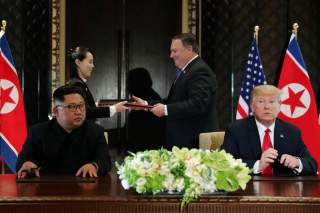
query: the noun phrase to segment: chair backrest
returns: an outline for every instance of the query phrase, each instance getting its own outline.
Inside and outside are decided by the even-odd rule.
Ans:
[[[202,149],[207,149],[212,150],[219,149],[223,142],[225,133],[224,131],[219,131],[217,132],[212,132],[204,133],[200,133],[199,138],[199,148]]]

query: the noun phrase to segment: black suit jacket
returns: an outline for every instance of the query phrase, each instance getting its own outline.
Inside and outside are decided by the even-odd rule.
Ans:
[[[100,175],[105,175],[110,170],[111,166],[108,147],[104,135],[104,129],[100,126],[89,121],[85,121],[82,126],[74,130],[70,133],[67,133],[57,122],[56,119],[35,125],[30,128],[28,136],[21,152],[19,153],[16,167],[18,172],[24,162],[31,161],[41,168],[41,174],[70,174],[75,175],[78,169],[85,164],[94,162],[99,166],[98,173]]]
[[[225,133],[224,142],[221,148],[225,150],[236,158],[241,158],[251,168],[253,168],[255,162],[261,158],[262,150],[257,126],[254,117],[238,120],[228,126]],[[283,154],[288,154],[294,156],[299,157],[303,165],[303,169],[300,175],[306,175],[310,174],[315,175],[317,171],[317,163],[311,155],[302,140],[300,130],[292,124],[283,121],[279,119],[275,120],[274,141],[274,147],[278,152],[280,157]],[[294,174],[296,173],[277,162],[273,164],[273,174]]]
[[[216,92],[217,86],[216,77],[214,73],[206,63],[199,57],[197,57],[186,67],[184,71],[172,86],[168,96],[163,102],[167,105],[168,115],[166,118],[166,132],[167,146],[169,149],[173,146],[193,148],[198,146],[198,141],[199,133],[204,132],[216,131],[218,127],[216,108]]]
[[[96,107],[96,105],[92,94],[89,89],[87,85],[82,79],[78,78],[73,78],[67,83],[70,85],[77,86],[81,88],[85,94],[86,108],[86,118],[93,121],[97,118],[111,117],[110,116],[110,108],[108,107]]]

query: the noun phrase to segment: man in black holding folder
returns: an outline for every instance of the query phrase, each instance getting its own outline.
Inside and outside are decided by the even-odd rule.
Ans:
[[[155,105],[150,111],[155,115],[159,117],[166,116],[166,127],[167,149],[173,146],[193,148],[197,148],[199,133],[204,132],[216,131],[218,127],[216,108],[216,103],[215,99],[217,86],[216,77],[214,73],[211,69],[198,55],[198,47],[196,39],[192,34],[181,34],[173,37],[170,49],[170,58],[172,58],[178,70],[177,76],[171,87],[168,97],[161,101],[145,101],[137,97],[133,97],[136,103],[142,105]]]
[[[110,169],[111,165],[108,147],[104,134],[104,129],[96,124],[85,120],[86,115],[84,94],[80,88],[73,86],[61,86],[53,93],[54,105],[53,111],[55,118],[47,122],[38,124],[30,128],[28,136],[21,152],[18,157],[17,166],[16,165],[18,178],[23,178],[32,173],[36,176],[40,176],[40,174],[69,174],[84,177],[98,177],[98,175],[105,175]]]

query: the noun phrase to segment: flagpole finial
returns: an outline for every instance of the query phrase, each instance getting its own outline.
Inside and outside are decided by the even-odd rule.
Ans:
[[[254,40],[255,38],[257,43],[258,41],[258,35],[259,27],[257,24],[254,28]]]
[[[292,33],[297,37],[298,30],[299,26],[298,23],[294,23],[293,26]]]
[[[2,21],[1,25],[2,23],[1,27],[1,31],[5,31],[6,29],[7,22],[4,20],[2,20]]]

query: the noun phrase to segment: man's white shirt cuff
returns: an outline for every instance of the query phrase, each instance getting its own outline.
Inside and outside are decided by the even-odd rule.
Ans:
[[[299,166],[298,168],[294,168],[293,170],[295,174],[300,174],[302,172],[303,168],[302,162],[301,162],[300,158],[296,158],[299,160]],[[257,160],[254,165],[253,168],[253,173],[256,174],[260,174],[262,171],[259,170],[259,166],[260,160]]]
[[[260,174],[261,172],[259,168],[259,166],[260,160],[257,160],[254,165],[253,168],[253,173],[256,174]]]

